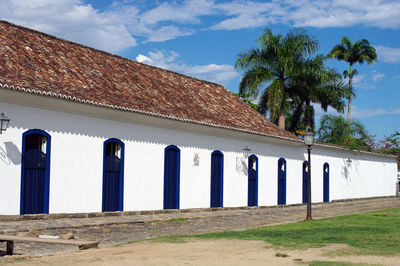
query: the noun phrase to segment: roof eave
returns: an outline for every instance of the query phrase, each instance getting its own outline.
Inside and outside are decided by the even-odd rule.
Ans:
[[[129,112],[167,119],[188,123],[216,128],[224,129],[238,132],[267,137],[280,140],[301,144],[302,140],[282,136],[274,135],[256,131],[240,128],[231,127],[223,125],[215,124],[202,121],[195,120],[168,115],[145,111],[137,109],[100,103],[99,102],[82,99],[77,97],[73,97],[62,94],[59,94],[51,92],[47,92],[40,90],[26,88],[24,87],[0,83],[0,88],[5,89],[23,92],[31,94],[44,96],[85,104],[100,107],[117,110]]]

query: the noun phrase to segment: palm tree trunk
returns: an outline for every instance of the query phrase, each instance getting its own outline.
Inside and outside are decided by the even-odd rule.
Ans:
[[[313,119],[311,110],[311,106],[309,101],[306,102],[306,103],[304,115],[305,127],[306,132],[308,131],[312,131],[312,126],[313,122],[312,119]]]
[[[279,128],[284,129],[285,129],[285,114],[282,112],[279,114],[278,123]]]
[[[349,76],[349,86],[350,94],[348,99],[348,103],[347,118],[346,123],[348,127],[350,123],[351,106],[352,102],[352,77],[354,76],[350,75]]]

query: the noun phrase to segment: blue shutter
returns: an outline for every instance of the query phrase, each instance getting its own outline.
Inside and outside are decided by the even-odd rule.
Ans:
[[[323,167],[323,201],[325,202],[329,202],[329,164],[327,163],[325,163]]]
[[[21,173],[21,189],[20,210],[20,214],[34,214],[49,213],[49,189],[50,167],[50,156],[51,138],[49,134],[42,130],[36,129],[26,131],[23,135],[22,148]],[[46,154],[41,149],[41,144],[43,137],[46,141]]]
[[[302,201],[303,203],[307,203],[308,201],[308,186],[309,178],[307,166],[308,166],[308,162],[306,161],[304,161],[303,164],[303,194]]]
[[[123,172],[124,166],[124,144],[122,141],[112,138],[114,139],[109,139],[104,142],[103,163],[103,196],[102,211],[123,211],[123,184],[124,176]],[[120,147],[121,154],[120,158],[113,154],[107,154],[105,150],[110,150],[112,145],[119,145]]]
[[[211,155],[211,200],[210,207],[223,207],[223,154],[219,151],[214,151]]]
[[[257,206],[258,204],[258,160],[257,156],[253,155],[250,155],[248,159],[248,206]]]
[[[285,159],[282,158],[278,160],[278,205],[286,204],[286,163]]]
[[[171,145],[165,148],[164,169],[164,209],[179,209],[179,190],[180,168],[180,152],[179,148],[173,145]]]

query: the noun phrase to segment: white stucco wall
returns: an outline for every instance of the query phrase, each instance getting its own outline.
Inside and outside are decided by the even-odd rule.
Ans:
[[[224,173],[223,202],[225,207],[247,206],[247,171],[246,167],[247,161],[243,159],[242,150],[245,146],[251,147],[251,153],[257,155],[259,160],[258,191],[258,206],[277,205],[277,162],[279,158],[285,158],[287,162],[287,204],[302,203],[302,164],[306,157],[306,148],[301,145],[296,147],[272,144],[265,136],[265,143],[191,133],[110,120],[7,103],[0,101],[0,108],[11,120],[9,129],[0,136],[0,214],[4,215],[19,214],[20,210],[22,133],[30,129],[42,129],[51,135],[51,151],[49,213],[101,212],[102,203],[102,182],[103,142],[109,138],[117,138],[125,143],[124,192],[124,211],[163,209],[164,148],[171,144],[178,146],[181,151],[180,182],[180,208],[206,208],[210,206],[210,188],[211,152],[219,149],[224,155]],[[312,202],[321,202],[323,198],[322,168],[324,163],[328,162],[330,166],[330,200],[352,198],[395,195],[395,184],[397,172],[396,158],[350,152],[332,148],[314,147],[312,151]],[[199,166],[194,166],[193,159],[196,152],[200,159]],[[345,167],[345,161],[349,157],[353,162],[351,167]]]

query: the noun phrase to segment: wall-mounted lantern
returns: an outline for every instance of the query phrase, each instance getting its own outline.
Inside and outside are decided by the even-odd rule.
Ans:
[[[10,119],[4,115],[3,111],[0,115],[0,134],[4,131],[6,131],[8,127]]]
[[[247,146],[243,149],[243,154],[246,159],[250,156],[251,149]]]
[[[194,155],[193,163],[194,161],[194,166],[199,166],[199,155],[200,154],[196,153]]]
[[[350,167],[352,162],[353,161],[349,158],[345,161],[348,168],[349,167]]]

